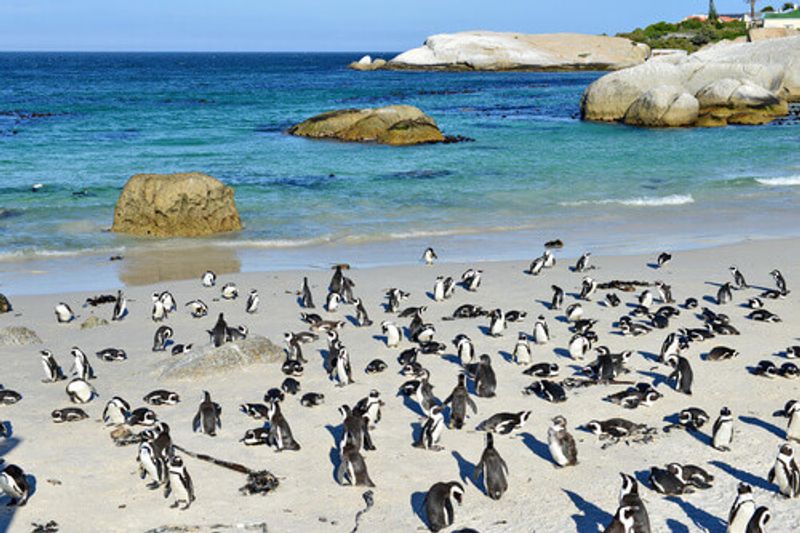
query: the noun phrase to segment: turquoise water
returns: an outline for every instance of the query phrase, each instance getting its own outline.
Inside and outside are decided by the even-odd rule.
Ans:
[[[0,261],[90,251],[123,251],[138,247],[195,244],[134,239],[102,231],[111,225],[115,200],[128,177],[138,172],[204,171],[233,186],[246,231],[198,241],[270,251],[273,259],[284,249],[283,264],[323,248],[393,242],[390,251],[432,242],[455,249],[460,259],[530,257],[545,238],[566,237],[575,245],[615,248],[662,244],[676,247],[760,237],[800,234],[796,203],[800,195],[800,123],[744,128],[645,131],[617,125],[583,123],[578,118],[580,94],[600,73],[471,73],[351,72],[344,65],[361,54],[0,54]],[[283,133],[289,125],[327,109],[395,104],[417,105],[434,117],[445,133],[475,138],[471,143],[399,148],[297,139]],[[30,191],[34,183],[45,184],[39,192]]]

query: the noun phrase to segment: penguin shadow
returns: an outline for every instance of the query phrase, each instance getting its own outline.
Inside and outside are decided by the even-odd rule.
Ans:
[[[571,355],[568,349],[558,347],[560,348],[554,348],[553,351],[554,354],[560,357],[568,359],[572,359]]]
[[[656,263],[650,262],[651,263],[647,263],[646,266],[651,269],[657,270],[661,267]]]
[[[345,317],[348,322],[355,327],[361,327],[361,326],[356,317],[352,315],[346,315],[346,317]]]
[[[481,325],[483,326],[478,326],[479,331],[484,335],[487,336],[492,337],[491,332],[491,330],[489,326],[485,326]]]
[[[576,292],[566,292],[565,295],[579,301],[582,301],[580,293]]]
[[[659,355],[654,353],[641,350],[637,352],[645,359],[645,360],[653,362],[659,362],[660,357],[659,356]]]
[[[324,369],[327,371],[329,370],[328,366],[328,362],[330,355],[330,351],[326,349],[319,349],[318,352],[322,361]]]
[[[599,507],[585,499],[577,493],[564,489],[561,490],[569,497],[573,504],[581,514],[573,514],[571,517],[576,526],[575,530],[581,532],[589,532],[604,531],[613,519],[613,516]]]
[[[643,376],[648,377],[653,379],[653,387],[655,388],[662,384],[668,385],[668,376],[656,372],[640,370],[636,372]]]
[[[718,302],[715,296],[709,295],[705,295],[702,297],[703,301],[713,305],[718,305]]]
[[[521,434],[523,442],[534,454],[546,462],[550,463],[551,462],[548,445],[544,442],[539,440],[529,432],[526,432]]]
[[[460,479],[465,485],[470,483],[482,492],[486,492],[483,483],[478,483],[473,477],[476,465],[465,458],[457,451],[453,451],[451,454],[456,461],[458,466]]]
[[[329,452],[329,457],[333,467],[332,477],[338,485],[337,474],[341,461],[341,459],[338,448],[338,444],[341,440],[343,432],[343,426],[335,426],[328,424],[325,427],[330,434],[333,440],[333,445]]]
[[[536,299],[535,302],[536,303],[540,304],[544,307],[549,310],[553,310],[551,308],[551,301],[544,300],[540,299]]]
[[[713,460],[708,463],[712,465],[726,473],[739,481],[772,493],[776,487],[763,478],[750,473],[744,470],[739,469],[719,460]]]
[[[447,353],[449,354],[442,354],[441,359],[448,362],[458,366],[461,366],[461,361],[457,355]]]
[[[702,444],[706,446],[712,446],[712,437],[698,430],[685,429],[684,431],[695,439]],[[663,421],[668,423],[670,425],[679,425],[679,415],[676,413],[663,418]],[[676,427],[673,431],[677,430]]]
[[[665,497],[665,499],[679,506],[686,515],[700,531],[721,532],[726,530],[727,522],[711,514],[689,502],[674,496]]]
[[[423,436],[422,433],[423,431],[421,422],[413,422],[409,424],[411,428],[412,439],[412,443],[416,443],[422,441]]]
[[[646,470],[642,470],[634,472],[633,477],[637,480],[639,484],[652,490],[652,486],[651,486],[649,478],[650,474],[650,469]]]
[[[498,353],[502,358],[505,361],[509,363],[514,363],[514,359],[513,354],[507,351],[499,351]]]
[[[387,336],[383,335],[374,335],[373,334],[372,339],[377,341],[385,345],[388,340]]]
[[[411,494],[410,499],[410,503],[413,513],[419,518],[422,523],[427,525],[427,519],[425,511],[425,502],[427,494],[421,491],[418,491]]]
[[[403,402],[404,406],[410,410],[419,417],[426,418],[426,417],[420,406],[413,399],[406,395],[401,393],[402,394]]]
[[[560,315],[556,317],[555,318],[556,321],[561,323],[565,323],[565,324],[569,322],[566,316]]]
[[[684,524],[674,519],[669,518],[666,522],[668,529],[671,533],[690,533],[689,528]]]
[[[433,301],[436,301],[434,296],[433,292],[429,291],[426,291],[425,294],[426,298],[427,298]]]
[[[786,432],[782,429],[775,425],[756,417],[746,416],[739,416],[739,420],[746,424],[752,425],[763,429],[774,435],[783,441],[786,436]]]

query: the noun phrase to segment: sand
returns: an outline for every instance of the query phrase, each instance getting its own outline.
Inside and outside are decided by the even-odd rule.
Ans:
[[[281,408],[303,450],[277,453],[265,447],[245,447],[238,439],[259,423],[238,412],[240,402],[261,402],[264,392],[284,381],[279,364],[259,365],[197,380],[163,381],[158,376],[171,355],[150,352],[155,325],[150,319],[150,293],[169,288],[178,300],[179,311],[168,318],[179,342],[205,346],[217,313],[279,343],[284,332],[303,330],[294,292],[307,274],[319,308],[323,301],[331,271],[221,274],[220,284],[234,280],[244,295],[253,287],[261,292],[262,306],[255,316],[244,313],[244,300],[214,301],[220,290],[203,288],[196,279],[125,288],[131,315],[121,322],[82,331],[79,324],[93,313],[110,319],[111,307],[81,308],[89,292],[13,297],[14,313],[0,315],[0,327],[23,326],[33,329],[44,342],[40,345],[0,347],[1,384],[24,395],[17,405],[0,407],[0,418],[13,424],[13,437],[0,441],[0,455],[36,476],[36,489],[26,508],[0,510],[0,530],[30,531],[30,524],[55,520],[63,531],[145,531],[165,526],[229,526],[215,531],[244,530],[249,524],[256,531],[352,531],[356,513],[364,508],[363,488],[336,485],[332,458],[341,420],[336,408],[355,402],[377,388],[387,404],[373,438],[378,450],[364,453],[374,488],[374,507],[362,515],[359,531],[411,531],[424,529],[420,506],[425,492],[434,482],[460,480],[466,487],[465,504],[456,510],[455,529],[469,527],[479,531],[592,532],[605,528],[616,509],[622,471],[644,480],[649,467],[675,461],[702,465],[716,476],[713,488],[680,498],[664,498],[642,483],[641,490],[655,531],[722,531],[740,480],[754,485],[757,504],[769,506],[773,514],[772,532],[800,529],[798,503],[778,497],[766,479],[784,435],[785,420],[771,415],[789,399],[800,397],[800,381],[752,376],[746,369],[762,359],[786,362],[775,354],[796,343],[799,288],[785,300],[769,301],[766,307],[784,318],[779,325],[746,320],[749,310],[740,305],[760,289],[735,291],[734,302],[721,307],[743,334],[692,345],[685,354],[695,371],[694,394],[690,398],[661,383],[656,386],[665,396],[652,406],[629,411],[600,399],[623,387],[600,385],[569,392],[567,403],[555,404],[520,393],[532,380],[504,358],[514,347],[518,331],[531,331],[535,315],[545,314],[554,337],[549,345],[534,348],[534,361],[557,362],[566,378],[580,363],[562,356],[571,335],[559,314],[548,309],[552,283],[567,291],[566,304],[573,302],[583,275],[571,272],[565,259],[537,278],[524,274],[527,262],[419,265],[349,271],[376,325],[365,329],[348,324],[340,336],[352,355],[355,384],[340,388],[329,381],[322,365],[323,341],[305,349],[307,364],[301,390],[325,393],[327,403],[315,408],[302,407],[298,397],[288,397]],[[450,393],[460,371],[450,342],[457,333],[468,333],[480,353],[490,353],[499,381],[497,398],[475,398],[479,411],[462,431],[445,430],[441,452],[425,451],[411,447],[419,415],[395,393],[406,378],[398,374],[397,353],[379,341],[383,291],[393,285],[412,293],[407,305],[428,305],[426,317],[437,325],[437,339],[449,345],[446,356],[421,356],[440,400]],[[183,400],[178,406],[153,408],[172,429],[173,441],[186,448],[275,473],[282,480],[277,492],[264,496],[240,496],[244,476],[187,457],[186,463],[195,483],[197,499],[188,512],[171,509],[159,491],[149,491],[137,476],[136,446],[115,447],[100,419],[105,402],[117,394],[138,408],[144,395],[157,387],[177,391]],[[714,310],[717,306],[702,299],[717,293],[717,283],[730,281],[729,265],[738,265],[753,286],[773,287],[769,272],[780,267],[792,289],[800,274],[800,240],[774,240],[677,253],[672,263],[660,270],[650,268],[657,251],[645,256],[593,257],[595,279],[660,279],[672,285],[678,303],[693,295]],[[652,444],[619,444],[604,450],[595,436],[576,428],[590,420],[620,416],[661,428],[666,418],[689,406],[701,407],[714,417],[724,405],[734,412],[736,431],[732,452],[719,452],[710,447],[710,423],[699,436],[682,431],[660,433]],[[693,312],[683,312],[668,329],[637,338],[622,337],[612,325],[636,297],[624,292],[621,308],[605,308],[600,295],[585,305],[586,315],[599,320],[596,330],[611,351],[635,350],[627,380],[657,382],[670,371],[652,360],[667,333],[683,325],[701,325]],[[70,347],[79,346],[93,359],[100,398],[84,407],[91,419],[57,426],[49,420],[52,409],[70,406],[62,384],[43,384],[39,349],[51,349],[66,372],[71,367]],[[532,418],[517,436],[497,436],[495,445],[510,467],[509,490],[499,502],[491,500],[468,478],[483,449],[483,434],[473,430],[477,423],[498,411],[533,410]],[[512,324],[501,339],[482,334],[487,319],[442,322],[439,318],[466,302],[529,312],[525,323]],[[579,466],[555,469],[545,445],[550,418],[564,414],[579,445]],[[469,266],[484,269],[483,284],[476,294],[459,288],[452,299],[438,304],[427,296],[437,275],[459,276]],[[205,389],[222,405],[222,428],[216,439],[192,432],[191,422]],[[728,362],[707,362],[700,357],[717,344],[739,349],[741,357]],[[56,324],[52,307],[61,300],[68,303],[82,316],[69,325]],[[129,360],[109,364],[94,358],[94,352],[110,346],[126,349]],[[193,319],[182,304],[200,296],[210,305],[209,318]],[[364,366],[378,356],[390,365],[383,374],[365,375]],[[351,305],[330,316],[342,319],[355,312]]]

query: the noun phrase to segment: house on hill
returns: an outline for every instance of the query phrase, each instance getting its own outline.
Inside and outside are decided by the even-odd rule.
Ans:
[[[795,4],[795,9],[782,12],[768,12],[762,13],[763,25],[764,28],[787,28],[800,30],[800,9]]]

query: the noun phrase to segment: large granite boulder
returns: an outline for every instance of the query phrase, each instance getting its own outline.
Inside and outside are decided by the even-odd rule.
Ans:
[[[566,33],[554,34],[528,34],[481,31],[470,31],[451,34],[440,34],[428,37],[423,46],[404,52],[388,62],[385,68],[424,70],[484,70],[488,71],[521,70],[615,70],[643,63],[649,55],[649,47],[624,38]]]
[[[217,348],[210,347],[202,351],[189,352],[185,355],[170,359],[161,372],[161,377],[171,379],[188,379],[199,378],[235,370],[246,370],[254,365],[272,363],[282,360],[283,350],[268,339],[260,336],[251,336],[246,339],[227,343]]]
[[[434,120],[419,109],[412,106],[398,105],[372,109],[350,109],[327,112],[313,117],[291,127],[288,132],[293,135],[321,139],[334,139],[351,142],[372,142],[396,146],[443,142],[446,140]]]
[[[0,295],[0,314],[7,313],[11,311],[12,307],[9,301],[5,295],[1,294]]]
[[[800,101],[800,36],[753,43],[728,43],[711,46],[687,57],[663,57],[638,66],[609,74],[597,80],[585,90],[581,103],[582,115],[585,120],[637,122],[625,120],[627,116],[634,116],[639,113],[629,113],[631,106],[645,94],[661,86],[657,94],[664,95],[678,87],[698,100],[700,108],[694,123],[686,125],[711,126],[730,124],[763,124],[788,113],[787,101]]]
[[[624,118],[625,124],[649,127],[681,127],[691,125],[697,120],[699,112],[699,104],[697,99],[679,86],[664,85],[656,87],[644,93],[635,100],[628,109]]]
[[[360,60],[350,63],[349,68],[354,70],[363,71],[370,71],[379,70],[385,67],[387,63],[386,59],[378,58],[373,59],[370,55],[365,55]]]
[[[41,344],[41,340],[35,331],[25,327],[15,326],[11,326],[0,330],[0,346],[20,346],[34,344]]]
[[[192,172],[173,174],[136,174],[127,182],[116,204],[112,231],[142,236],[165,237],[193,237],[242,230],[242,225],[235,203],[233,190],[212,177],[201,173]]]

